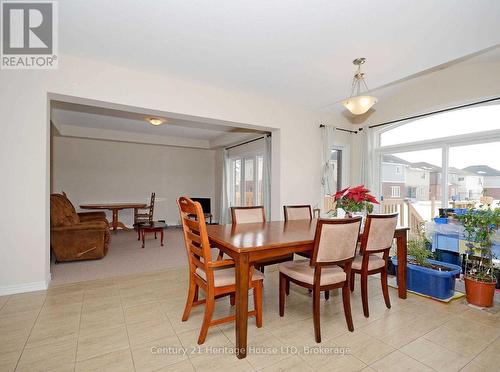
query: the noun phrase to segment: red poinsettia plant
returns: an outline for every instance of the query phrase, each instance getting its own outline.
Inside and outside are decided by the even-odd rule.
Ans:
[[[365,210],[370,214],[373,210],[373,204],[380,204],[373,195],[369,194],[370,191],[363,186],[365,185],[360,185],[358,186],[344,189],[339,191],[335,194],[334,199],[336,203],[337,208],[341,208],[348,212],[361,212]]]

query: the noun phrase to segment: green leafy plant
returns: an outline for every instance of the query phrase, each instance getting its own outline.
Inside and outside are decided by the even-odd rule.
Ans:
[[[500,225],[500,208],[491,209],[469,210],[463,215],[458,216],[458,220],[463,224],[467,241],[466,262],[466,270],[465,275],[478,281],[486,282],[490,283],[496,281],[493,265],[492,238],[496,231]]]
[[[419,237],[420,238],[410,240],[408,241],[407,248],[408,255],[413,257],[414,263],[420,266],[426,267],[430,267],[431,265],[427,260],[433,257],[432,253],[426,246],[426,239]]]

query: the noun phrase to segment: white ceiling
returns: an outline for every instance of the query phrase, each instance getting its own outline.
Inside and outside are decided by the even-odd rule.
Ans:
[[[324,107],[343,98],[350,92],[351,77],[354,70],[351,60],[363,56],[369,59],[365,69],[369,86],[375,88],[468,55],[500,43],[500,0],[471,0],[360,0],[356,1],[334,0],[261,0],[245,1],[225,0],[209,1],[173,0],[117,0],[113,1],[91,0],[59,1],[60,47],[62,52],[164,74],[171,74],[231,89],[248,91],[316,109]]]

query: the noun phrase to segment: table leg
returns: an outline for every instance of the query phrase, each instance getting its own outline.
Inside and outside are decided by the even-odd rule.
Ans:
[[[404,231],[399,233],[396,239],[397,245],[397,249],[398,271],[398,294],[400,298],[405,299],[407,298],[406,270],[407,268],[407,233],[408,232]]]
[[[143,229],[141,229],[142,241],[142,248],[145,248],[145,230]]]
[[[164,238],[164,230],[162,229],[160,233],[161,246],[164,246],[163,242]]]
[[[117,231],[118,223],[118,211],[117,209],[113,209],[112,212],[112,226],[113,230],[116,234]]]
[[[236,336],[236,347],[237,357],[241,359],[246,357],[247,347],[247,337],[248,315],[248,300],[249,278],[249,255],[244,253],[239,255],[236,260]]]

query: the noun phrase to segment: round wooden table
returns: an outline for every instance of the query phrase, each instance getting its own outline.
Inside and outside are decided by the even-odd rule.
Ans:
[[[160,231],[160,236],[161,246],[163,246],[164,233],[164,229],[168,228],[167,227],[167,224],[163,222],[155,222],[147,223],[149,222],[144,222],[137,225],[139,238],[142,239],[142,248],[146,247],[145,246],[145,234],[148,233],[155,233],[155,240],[156,238],[156,233]]]
[[[118,211],[125,209],[141,209],[146,207],[146,203],[105,203],[101,204],[90,204],[80,205],[81,209],[106,210],[112,210],[112,221],[111,225],[112,229],[116,232],[118,227],[120,227],[125,230],[131,230],[126,227],[123,223],[118,220]]]

